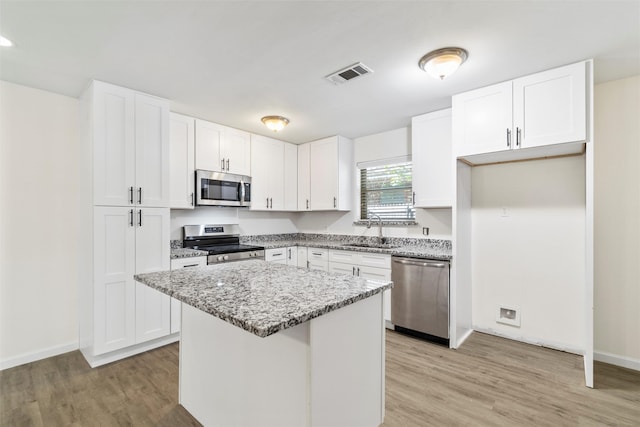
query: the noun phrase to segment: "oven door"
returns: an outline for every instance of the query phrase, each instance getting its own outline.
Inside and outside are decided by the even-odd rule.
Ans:
[[[250,188],[251,178],[246,176],[202,170],[196,170],[195,184],[196,190],[196,205],[201,206],[217,206],[246,207],[250,206],[250,195],[247,199],[246,194],[250,194]]]

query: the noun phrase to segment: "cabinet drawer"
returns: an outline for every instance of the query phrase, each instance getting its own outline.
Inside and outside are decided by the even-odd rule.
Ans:
[[[198,267],[207,265],[207,261],[206,256],[199,256],[197,257],[193,257],[173,259],[171,261],[171,270],[179,269],[181,268]]]
[[[391,256],[387,254],[372,253],[364,252],[357,252],[357,264],[361,266],[375,267],[379,268],[390,269],[391,267]]]
[[[328,262],[328,255],[329,251],[326,249],[312,248],[308,248],[308,260],[311,261],[317,261]]]
[[[332,263],[341,263],[356,264],[357,260],[358,252],[337,250],[329,250],[329,261]]]
[[[275,249],[269,249],[265,250],[265,260],[268,262],[285,261],[286,264],[286,260],[287,248],[277,248]]]

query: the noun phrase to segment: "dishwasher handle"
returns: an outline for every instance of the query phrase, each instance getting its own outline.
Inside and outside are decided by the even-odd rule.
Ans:
[[[408,265],[423,267],[440,268],[446,268],[448,265],[445,263],[439,263],[427,261],[422,261],[418,260],[401,258],[402,259],[393,258],[393,262],[401,264]]]

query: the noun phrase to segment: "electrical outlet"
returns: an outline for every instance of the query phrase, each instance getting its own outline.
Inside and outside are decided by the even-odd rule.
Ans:
[[[502,207],[500,216],[503,217],[508,217],[510,216],[510,212],[508,208],[506,207]]]
[[[502,305],[497,306],[497,311],[496,322],[499,323],[506,324],[512,326],[521,327],[520,315],[520,311],[518,308]]]
[[[429,234],[429,227],[423,227],[422,229],[423,235],[424,235],[428,236]]]

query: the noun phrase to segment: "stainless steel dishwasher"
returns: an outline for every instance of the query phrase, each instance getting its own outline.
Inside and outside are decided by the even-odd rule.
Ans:
[[[433,341],[448,345],[449,341],[449,278],[450,264],[446,261],[401,257],[393,257],[392,258],[392,280],[394,284],[391,294],[391,319],[397,331],[409,334]]]

